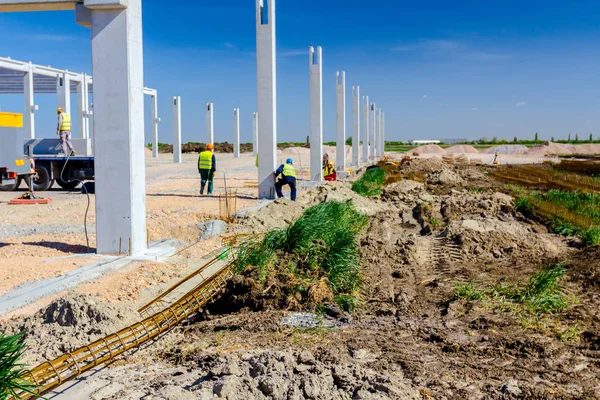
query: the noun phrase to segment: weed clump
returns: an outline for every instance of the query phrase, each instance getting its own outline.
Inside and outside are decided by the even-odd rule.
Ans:
[[[478,289],[473,282],[465,283],[457,283],[453,300],[463,300],[469,302],[480,300],[485,302],[487,306],[509,312],[517,316],[523,327],[545,332],[549,325],[545,318],[566,311],[575,300],[566,295],[560,281],[566,272],[566,268],[560,264],[547,268],[543,268],[538,272],[529,276],[527,284],[496,284],[486,289]],[[552,329],[559,339],[567,341],[573,340],[574,336],[573,332],[578,331],[577,326],[571,326],[563,330]],[[553,326],[559,326],[555,320]]]
[[[18,363],[25,350],[24,338],[23,333],[10,336],[3,333],[0,336],[0,399],[6,399],[10,396],[16,398],[20,398],[17,393],[24,392],[31,394],[35,387],[30,381],[23,379],[22,375],[25,370],[25,365]]]
[[[345,310],[350,311],[358,306],[360,289],[362,284],[359,261],[359,248],[356,236],[366,226],[368,219],[354,209],[350,202],[334,202],[324,203],[308,208],[299,219],[286,228],[269,232],[262,240],[246,243],[240,248],[235,266],[236,273],[252,277],[259,285],[281,291],[281,297],[285,298],[288,306],[296,308],[300,305],[315,307],[332,298]]]
[[[381,194],[386,178],[386,174],[384,170],[380,168],[373,168],[366,171],[361,178],[354,182],[352,186],[352,190],[358,194],[366,197],[375,196]]]

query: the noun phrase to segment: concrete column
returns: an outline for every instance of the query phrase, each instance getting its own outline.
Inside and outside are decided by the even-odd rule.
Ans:
[[[256,0],[257,68],[257,111],[259,116],[258,121],[258,148],[260,148],[258,174],[258,198],[263,199],[275,199],[274,185],[275,181],[273,173],[276,167],[277,121],[276,78],[276,33],[275,0]]]
[[[97,252],[101,254],[116,254],[121,249],[124,253],[139,254],[147,249],[144,138],[144,81],[141,0],[129,0],[126,9],[117,7],[112,0],[98,0],[105,8],[91,8],[92,61],[94,84],[94,133]]]
[[[34,88],[33,77],[34,77],[32,64],[30,62],[29,67],[29,71],[25,73],[24,78],[24,101],[25,103],[23,119],[23,126],[25,130],[25,137],[29,139],[35,139],[35,116],[34,114],[37,108],[34,101]]]
[[[214,144],[214,107],[213,103],[207,103],[206,126],[206,144]]]
[[[89,89],[90,77],[84,73],[81,79],[82,81],[78,88],[78,96],[81,89],[82,93],[82,97],[83,97],[80,101],[82,102],[83,108],[81,120],[81,123],[83,127],[83,137],[86,139],[90,139],[91,136],[90,131],[90,118],[91,114],[90,109]]]
[[[345,143],[346,139],[346,101],[345,78],[345,72],[336,72],[336,126],[337,130],[336,139],[336,169],[339,171],[346,171]]]
[[[66,74],[62,74],[57,77],[57,107],[62,107],[64,112],[71,115],[70,89],[70,77]]]
[[[376,155],[376,127],[377,129],[376,122],[376,103],[371,103],[369,113],[370,122],[369,135],[369,157],[372,161]]]
[[[173,163],[182,163],[181,138],[181,98],[178,96],[173,97],[173,98],[173,115],[172,119],[173,125]]]
[[[240,125],[239,108],[234,108],[233,113],[233,144],[234,150],[233,148],[235,158],[240,158]]]
[[[74,137],[78,137],[84,139],[86,138],[86,130],[85,123],[86,125],[85,106],[85,102],[84,83],[82,78],[81,82],[77,82],[77,101],[78,111],[79,127],[78,136],[73,135]]]
[[[360,139],[361,122],[360,113],[361,115],[360,104],[360,86],[352,86],[352,113],[353,128],[352,145],[352,166],[359,166],[360,163],[359,158],[359,148],[361,137]]]
[[[322,49],[319,45],[316,50],[310,45],[309,52],[310,95],[310,176],[312,181],[321,181],[323,178],[322,164],[323,152],[322,148],[323,136],[322,107]]]
[[[256,156],[258,152],[258,113],[254,111],[253,116],[253,155]]]
[[[361,137],[363,142],[362,155],[362,160],[365,164],[369,162],[369,130],[370,126],[369,119],[370,121],[369,114],[369,96],[364,96],[363,99],[362,109],[363,115],[362,124],[363,128]]]
[[[152,144],[153,142],[152,150],[152,154],[154,158],[158,158],[159,154],[158,149],[159,138],[158,137],[158,124],[160,120],[158,116],[158,106],[157,93],[154,93],[151,97],[152,106],[151,104],[152,115]]]

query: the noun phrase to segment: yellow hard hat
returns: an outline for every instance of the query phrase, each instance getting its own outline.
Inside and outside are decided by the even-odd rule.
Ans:
[[[58,107],[57,109],[57,113],[64,111],[63,110],[63,108],[62,107]]]
[[[329,166],[334,166],[334,163],[333,162],[329,162]]]

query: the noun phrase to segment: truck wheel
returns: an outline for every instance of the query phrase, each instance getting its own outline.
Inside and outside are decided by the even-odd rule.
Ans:
[[[49,170],[47,166],[43,164],[36,164],[35,169],[36,174],[33,177],[33,190],[37,192],[38,191],[45,191],[52,187],[54,180],[51,179]]]
[[[2,185],[0,185],[0,191],[13,191],[17,189],[20,185],[22,181],[22,179],[23,178],[19,177],[14,184]]]
[[[60,177],[56,179],[56,183],[62,188],[66,190],[70,190],[74,189],[78,186],[80,182],[78,181],[65,181]]]

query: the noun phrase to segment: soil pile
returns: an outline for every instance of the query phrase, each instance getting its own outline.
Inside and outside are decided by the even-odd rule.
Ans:
[[[572,145],[572,153],[576,155],[595,155],[600,154],[600,144],[575,144],[577,145]]]
[[[499,146],[495,146],[485,150],[485,154],[494,154],[496,151],[499,154],[509,155],[522,154],[528,151],[530,149],[526,146],[522,145],[501,145]]]
[[[530,148],[525,154],[530,155],[548,155],[569,154],[573,154],[574,149],[572,145],[568,145],[550,142],[545,142],[544,144],[538,145]]]
[[[446,150],[445,150],[439,146],[434,144],[429,144],[431,145],[427,145],[419,146],[411,150],[411,151],[408,153],[413,155],[420,154],[446,154]]]
[[[7,332],[13,334],[22,330],[26,331],[26,345],[33,351],[26,351],[22,362],[32,365],[54,358],[66,352],[70,352],[127,326],[139,320],[139,316],[134,310],[133,304],[127,303],[118,306],[98,301],[87,295],[75,294],[58,299],[45,308],[40,310],[35,314],[22,320],[12,320],[7,323]]]
[[[470,145],[457,145],[446,148],[445,150],[447,154],[466,153],[478,153],[479,151],[474,147]]]
[[[334,364],[318,359],[309,351],[300,352],[284,351],[266,351],[241,354],[233,354],[213,359],[208,357],[198,360],[198,365],[190,365],[191,368],[199,368],[209,372],[206,380],[199,380],[198,386],[191,389],[201,398],[227,398],[280,399],[391,399],[419,399],[417,392],[408,385],[401,374],[384,375],[355,364]]]

